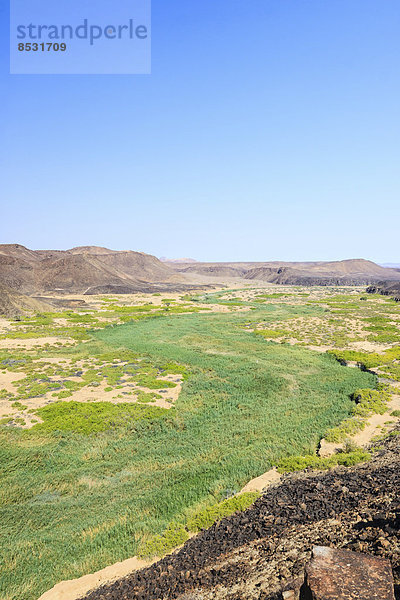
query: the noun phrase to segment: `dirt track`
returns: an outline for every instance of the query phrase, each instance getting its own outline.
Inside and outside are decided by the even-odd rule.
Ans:
[[[94,591],[86,596],[84,600],[157,600],[161,599],[200,600],[270,600],[282,598],[281,591],[302,574],[305,562],[309,559],[312,546],[316,544],[350,549],[385,556],[391,559],[395,574],[396,584],[400,584],[400,435],[389,437],[370,462],[350,469],[341,468],[325,473],[304,473],[287,476],[281,484],[271,488],[248,510],[225,519],[187,542],[181,550],[146,569],[136,572],[114,583]]]

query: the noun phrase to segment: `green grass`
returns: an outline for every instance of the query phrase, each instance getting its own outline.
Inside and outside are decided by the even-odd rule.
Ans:
[[[68,356],[124,361],[138,355],[147,357],[146,373],[154,377],[161,365],[185,365],[185,379],[180,397],[171,411],[137,419],[126,406],[110,408],[109,403],[54,403],[39,410],[43,422],[27,432],[5,427],[0,428],[0,460],[3,468],[0,483],[0,535],[1,563],[0,596],[10,600],[34,600],[58,581],[78,577],[134,555],[154,535],[163,536],[172,523],[184,524],[196,506],[204,509],[222,501],[226,489],[240,489],[248,481],[286,457],[313,453],[322,435],[349,415],[353,404],[349,396],[358,388],[375,387],[375,377],[356,369],[344,369],[333,357],[268,341],[242,330],[248,318],[245,313],[200,313],[149,318],[95,332],[96,341],[68,349]],[[294,316],[320,314],[320,307],[294,307],[272,305],[259,306],[253,314],[257,320],[271,323]],[[180,541],[179,528],[171,530],[170,538]],[[136,407],[146,411],[156,408],[145,405]],[[155,373],[147,367],[154,364]]]
[[[271,339],[285,337],[290,337],[291,334],[290,331],[277,329],[261,329],[254,332],[256,335],[260,335],[266,338]]]
[[[172,416],[172,411],[153,406],[147,407],[136,404],[121,403],[116,405],[110,402],[70,402],[57,402],[41,408],[36,411],[36,415],[43,419],[43,423],[39,423],[33,427],[29,435],[38,431],[44,432],[69,431],[87,434],[115,429],[132,427],[138,421],[144,420],[152,422],[167,415]]]

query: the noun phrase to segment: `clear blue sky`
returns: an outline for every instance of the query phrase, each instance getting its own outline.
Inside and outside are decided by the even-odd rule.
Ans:
[[[144,251],[160,256],[176,257],[187,256],[203,260],[318,260],[360,257],[400,263],[400,1],[390,0],[153,0],[152,17],[152,76],[8,75],[8,6],[1,0],[1,191],[0,242],[18,242],[33,248],[63,248],[91,244]]]

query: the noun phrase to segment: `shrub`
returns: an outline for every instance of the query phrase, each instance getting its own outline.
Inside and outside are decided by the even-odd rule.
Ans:
[[[138,558],[148,558],[156,556],[161,557],[178,546],[184,543],[189,538],[189,534],[183,525],[172,523],[165,531],[163,534],[150,537],[147,541],[143,542],[139,548],[137,554]]]
[[[306,469],[313,469],[326,470],[341,465],[348,467],[352,466],[361,462],[364,462],[370,459],[371,455],[370,453],[361,449],[354,450],[356,451],[338,453],[329,457],[323,458],[315,455],[311,455],[290,457],[281,460],[278,464],[278,470],[280,473],[284,473],[303,470]]]
[[[390,394],[384,390],[360,389],[353,394],[353,398],[357,403],[351,412],[355,415],[363,417],[367,417],[373,414],[384,414],[387,410],[387,405],[391,398]]]
[[[196,532],[209,527],[215,522],[238,511],[242,511],[249,507],[261,495],[257,492],[248,492],[226,499],[221,502],[201,510],[194,514],[187,522],[187,526],[190,531]]]
[[[325,437],[326,441],[333,443],[339,443],[346,439],[347,437],[352,436],[361,431],[365,428],[365,423],[362,419],[358,418],[350,418],[345,420],[338,426],[327,431]]]

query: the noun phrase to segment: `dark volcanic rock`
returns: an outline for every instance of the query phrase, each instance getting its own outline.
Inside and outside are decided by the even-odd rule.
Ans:
[[[392,296],[396,301],[400,301],[400,282],[386,281],[381,281],[381,282],[371,285],[367,288],[367,293],[378,293],[382,295],[388,296]]]

